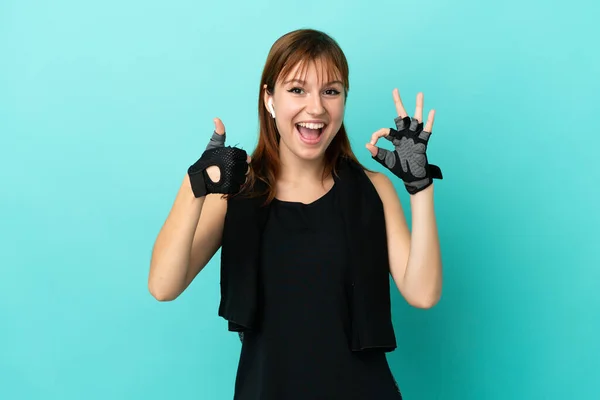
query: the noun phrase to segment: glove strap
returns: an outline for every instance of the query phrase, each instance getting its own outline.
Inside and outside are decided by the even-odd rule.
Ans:
[[[442,171],[441,170],[437,165],[429,164],[428,165],[428,176],[433,179],[443,179]]]
[[[202,197],[207,195],[207,191],[206,182],[207,177],[205,177],[206,171],[202,171],[197,173],[192,174],[188,174],[190,182],[191,188],[196,198]]]

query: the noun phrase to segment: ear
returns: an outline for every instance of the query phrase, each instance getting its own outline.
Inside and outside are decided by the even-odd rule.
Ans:
[[[264,84],[263,87],[264,91],[263,96],[263,103],[268,113],[271,114],[272,112],[269,106],[269,102],[272,101],[273,101],[273,96],[269,91],[266,84]]]

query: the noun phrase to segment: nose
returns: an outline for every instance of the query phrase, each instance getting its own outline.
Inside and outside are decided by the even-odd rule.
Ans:
[[[320,95],[311,95],[306,97],[308,97],[306,108],[307,113],[311,115],[320,115],[324,113],[325,112],[325,108],[323,106],[322,100]]]

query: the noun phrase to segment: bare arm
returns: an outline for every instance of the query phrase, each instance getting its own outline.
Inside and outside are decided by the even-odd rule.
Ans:
[[[150,262],[150,273],[148,277],[148,289],[157,300],[164,301],[174,300],[184,291],[215,254],[221,245],[227,207],[227,200],[220,194],[206,194],[208,190],[196,190],[195,196],[188,170],[182,182],[170,212],[157,237],[152,250],[152,258]],[[219,118],[214,118],[215,130],[205,150],[212,151],[225,145],[225,127]],[[205,170],[212,183],[221,181],[221,171],[217,165],[212,165]],[[241,177],[230,175],[234,169],[225,171],[224,183],[230,184]],[[245,161],[250,162],[250,157]],[[235,174],[239,173],[238,167]]]
[[[169,214],[158,235],[153,248],[148,283],[150,293],[159,301],[172,301],[180,295],[214,255],[220,246],[226,206],[226,200],[222,199],[220,195],[209,195],[197,198],[193,195],[188,178],[186,174]]]
[[[440,299],[442,288],[442,266],[439,240],[434,211],[433,196],[433,185],[422,191],[410,197],[412,216],[412,235],[408,227],[398,195],[390,179],[382,173],[368,173],[370,178],[379,194],[384,206],[390,267],[390,272],[400,292],[410,305],[420,308],[429,308],[434,306]]]
[[[215,254],[221,245],[225,216],[227,209],[227,200],[223,198],[221,194],[209,194],[205,200],[193,240],[192,247],[190,253],[190,259],[188,269],[186,276],[184,290],[190,284],[195,277],[207,264]]]

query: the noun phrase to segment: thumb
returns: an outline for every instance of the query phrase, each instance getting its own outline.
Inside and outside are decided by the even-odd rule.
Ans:
[[[372,154],[370,155],[374,157],[376,156],[378,152],[378,148],[375,146],[369,143],[368,142],[365,146],[369,151]]]
[[[215,127],[215,132],[220,135],[224,135],[225,133],[225,128],[223,122],[218,118],[214,118],[213,123],[214,121]]]
[[[219,118],[214,118],[213,121],[215,125],[215,129],[213,133],[205,150],[208,150],[217,148],[224,147],[225,141],[225,128],[222,122]]]

